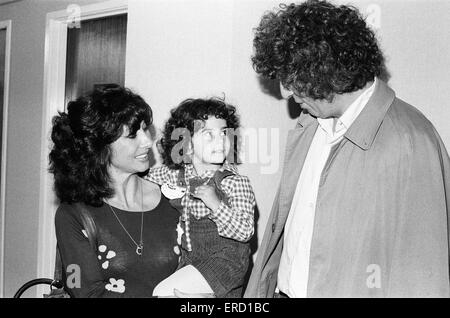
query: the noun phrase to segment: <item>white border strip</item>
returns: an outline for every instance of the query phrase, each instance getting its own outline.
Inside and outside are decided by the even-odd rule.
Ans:
[[[52,118],[59,111],[64,111],[65,77],[66,60],[67,26],[69,22],[69,12],[64,10],[47,13],[46,22],[45,45],[43,113],[40,172],[39,230],[37,277],[53,277],[56,241],[54,229],[54,216],[58,203],[53,191],[53,180],[52,175],[48,173],[48,157],[51,144],[50,133],[52,125]],[[79,7],[80,20],[92,19],[126,13],[128,9],[128,0],[113,0]],[[49,290],[42,287],[37,289],[36,297],[41,297],[42,293]]]
[[[8,114],[9,92],[10,67],[11,37],[11,29],[12,23],[10,19],[5,21],[0,21],[0,29],[6,29],[5,65],[4,82],[3,112],[2,137],[1,145],[2,149],[1,168],[0,203],[1,201],[0,210],[1,225],[0,232],[0,298],[3,298],[4,292],[4,249],[5,227],[6,197],[6,180],[7,166],[6,162],[7,158],[7,130]]]

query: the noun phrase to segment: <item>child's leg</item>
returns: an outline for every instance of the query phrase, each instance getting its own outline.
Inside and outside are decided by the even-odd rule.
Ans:
[[[174,296],[174,288],[185,294],[213,294],[213,291],[205,279],[199,271],[192,265],[188,265],[178,270],[170,276],[165,279],[156,286],[153,292],[153,296],[166,297]]]

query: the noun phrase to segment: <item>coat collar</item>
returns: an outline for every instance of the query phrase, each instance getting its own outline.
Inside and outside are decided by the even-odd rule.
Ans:
[[[317,119],[306,112],[302,112],[299,117],[296,124],[295,129],[304,129],[306,128],[310,125],[317,123]]]
[[[388,87],[386,83],[379,79],[377,81],[374,92],[364,108],[347,131],[344,136],[346,138],[362,149],[367,151],[371,147],[381,124],[388,110],[395,98],[395,94],[393,90]]]

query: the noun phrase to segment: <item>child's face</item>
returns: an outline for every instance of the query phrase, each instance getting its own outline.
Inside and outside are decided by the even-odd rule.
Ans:
[[[194,134],[192,139],[193,164],[212,165],[224,164],[223,163],[230,150],[230,142],[226,134],[226,121],[223,119],[217,118],[213,116],[209,116],[207,120],[203,122],[201,128],[196,132]]]

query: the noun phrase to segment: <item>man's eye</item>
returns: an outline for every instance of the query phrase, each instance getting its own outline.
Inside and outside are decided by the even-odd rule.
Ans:
[[[227,135],[227,131],[225,130],[224,130],[220,132],[221,137],[222,136],[226,136]]]

